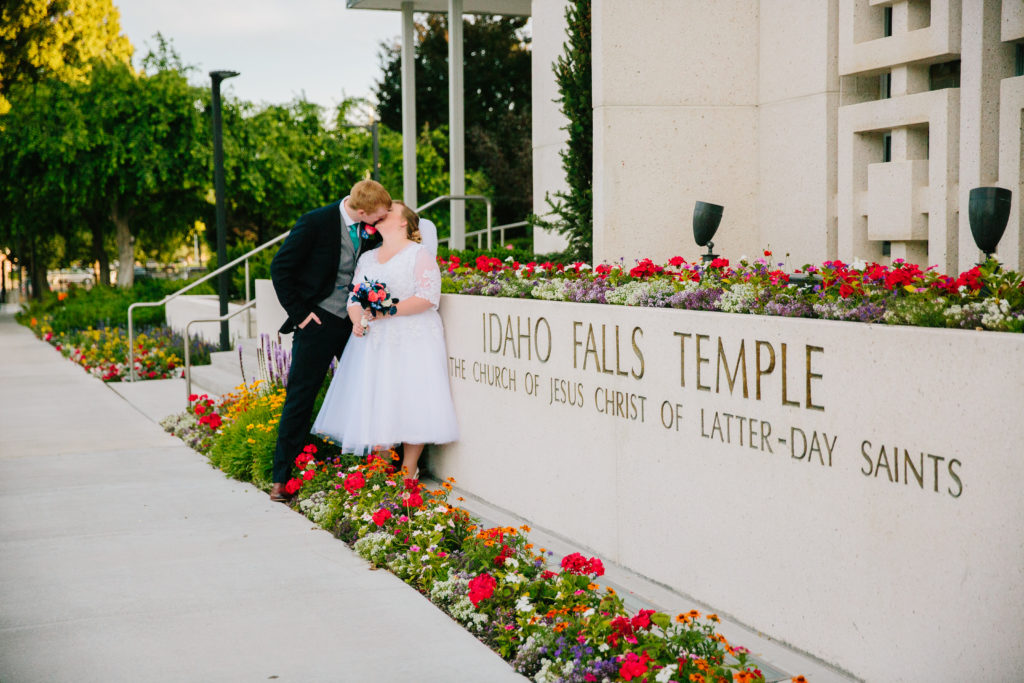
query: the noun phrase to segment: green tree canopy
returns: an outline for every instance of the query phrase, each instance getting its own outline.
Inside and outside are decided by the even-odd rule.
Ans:
[[[532,210],[531,57],[528,37],[523,33],[527,19],[519,17],[477,16],[464,22],[464,75],[467,169],[482,171],[493,188],[496,221],[500,223],[520,221]],[[439,129],[448,125],[448,58],[447,19],[445,15],[429,14],[417,25],[415,74],[417,126]],[[376,89],[381,121],[394,130],[401,130],[401,58],[399,45],[383,44],[381,55],[383,76]],[[425,200],[438,195],[421,195]]]
[[[119,12],[110,0],[6,0],[0,8],[0,116],[10,110],[9,89],[17,83],[34,83],[49,78],[72,82],[84,80],[95,58],[120,61],[127,64],[132,54],[132,46],[121,33]]]

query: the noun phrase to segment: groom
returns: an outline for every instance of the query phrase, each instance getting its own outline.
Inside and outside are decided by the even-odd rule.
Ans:
[[[347,315],[348,290],[359,254],[381,241],[378,234],[366,235],[364,228],[381,220],[390,210],[392,199],[383,186],[373,180],[363,180],[354,185],[350,194],[340,201],[307,213],[300,217],[272,261],[271,276],[278,299],[289,316],[279,332],[293,332],[292,359],[274,459],[270,500],[285,503],[290,497],[285,488],[295,457],[300,454],[308,436],[314,402],[323,383],[332,358],[340,358],[353,326]]]

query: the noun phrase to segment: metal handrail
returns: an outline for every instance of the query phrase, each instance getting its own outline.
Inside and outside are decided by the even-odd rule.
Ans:
[[[153,302],[135,302],[128,307],[128,338],[129,352],[128,356],[130,369],[129,381],[135,382],[134,355],[133,310],[137,307],[151,306],[161,306],[165,304],[202,283],[226,271],[245,260],[246,268],[246,304],[250,302],[250,296],[248,264],[248,259],[253,255],[285,239],[291,231],[287,231],[211,272],[199,279],[165,297],[159,301]],[[251,327],[251,316],[247,322],[247,332]],[[246,305],[241,310],[247,310],[251,307]],[[187,340],[186,342],[186,355],[187,353]]]
[[[492,220],[492,204],[491,199],[483,195],[442,195],[422,205],[415,210],[417,214],[421,214],[425,210],[442,201],[469,200],[483,201],[486,205],[486,225],[488,249],[492,248],[491,224]],[[464,234],[463,237],[469,236]]]
[[[247,303],[242,307],[235,311],[215,318],[190,320],[186,325],[184,335],[184,373],[186,381],[186,397],[191,396],[191,367],[190,354],[189,331],[193,323],[223,322],[241,313],[250,309],[257,303],[254,300]],[[187,406],[191,405],[191,401],[187,401]]]
[[[529,221],[521,221],[492,227],[490,232],[499,231],[499,241],[503,244],[505,241],[505,230],[529,225]],[[477,249],[481,248],[481,236],[488,230],[483,229],[475,231],[469,232],[464,235],[467,239],[473,236],[477,236]],[[447,237],[438,240],[439,244],[447,244],[451,237]]]

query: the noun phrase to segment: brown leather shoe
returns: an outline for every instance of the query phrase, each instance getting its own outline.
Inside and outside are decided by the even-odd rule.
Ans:
[[[272,502],[280,502],[285,503],[289,502],[292,496],[286,492],[284,484],[274,483],[270,491],[269,497]]]

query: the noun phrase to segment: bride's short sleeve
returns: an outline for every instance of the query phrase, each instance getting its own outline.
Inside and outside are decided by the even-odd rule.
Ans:
[[[435,258],[428,249],[422,248],[417,252],[414,268],[415,291],[414,296],[424,299],[430,302],[436,310],[440,302],[441,284],[441,278],[440,271]]]

